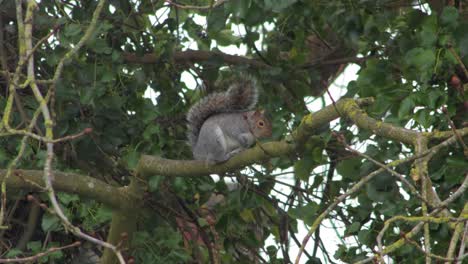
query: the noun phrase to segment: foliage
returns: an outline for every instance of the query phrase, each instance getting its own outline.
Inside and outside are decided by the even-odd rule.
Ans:
[[[177,160],[192,159],[186,140],[185,114],[190,106],[209,92],[225,89],[231,80],[248,73],[256,77],[262,89],[259,105],[270,113],[274,126],[273,141],[284,139],[306,119],[311,102],[319,104],[330,98],[329,87],[348,65],[360,66],[357,78],[340,89],[346,98],[375,97],[375,102],[364,109],[369,116],[384,123],[418,132],[432,132],[427,145],[430,149],[449,137],[436,133],[466,127],[468,74],[464,65],[468,65],[468,8],[457,1],[442,7],[431,1],[329,1],[279,0],[198,1],[109,0],[99,17],[95,30],[84,46],[66,63],[48,104],[52,111],[55,139],[78,134],[91,127],[93,131],[73,140],[65,140],[54,144],[54,170],[90,176],[115,187],[126,186],[137,177],[137,165],[142,153]],[[250,263],[255,260],[271,263],[293,262],[304,237],[303,224],[310,228],[339,195],[349,191],[363,178],[381,167],[369,159],[346,148],[344,143],[385,164],[421,153],[401,135],[389,137],[355,124],[352,112],[314,131],[314,135],[298,145],[296,153],[266,160],[242,170],[226,172],[218,182],[211,177],[170,177],[150,175],[145,191],[138,190],[141,201],[132,205],[132,215],[138,218],[137,231],[126,238],[131,246],[123,254],[137,263],[174,263],[192,262]],[[376,176],[326,215],[342,241],[334,250],[328,249],[326,228],[318,227],[313,240],[308,243],[302,261],[308,263],[355,262],[373,257],[378,248],[376,238],[386,221],[395,215],[414,216],[427,215],[425,204],[388,170]],[[51,80],[60,61],[81,39],[89,26],[98,1],[41,1],[34,12],[33,31],[34,44],[48,34],[53,34],[34,51],[35,75],[38,80]],[[34,191],[35,203],[24,196],[29,189],[17,195],[8,186],[5,224],[11,227],[2,233],[0,250],[10,257],[34,255],[52,246],[64,246],[78,239],[65,231],[59,219],[48,210],[32,215],[31,204],[51,203],[46,195]],[[459,142],[434,154],[425,171],[415,163],[398,164],[394,170],[416,187],[421,195],[427,190],[416,176],[423,174],[441,200],[445,200],[461,186],[468,172],[466,143]],[[127,207],[118,208],[75,194],[60,192],[58,197],[65,214],[71,222],[93,236],[105,240],[116,211]],[[20,56],[18,23],[13,0],[0,1],[0,108],[8,109],[9,86]],[[429,223],[426,231],[413,236],[412,240],[428,250],[422,241],[428,241],[432,253],[445,257],[456,229],[447,223]],[[9,126],[18,129],[26,129],[40,104],[28,85],[17,89]],[[30,137],[15,168],[42,170],[48,158],[44,142]],[[2,122],[0,129],[0,168],[10,166],[17,155],[24,135],[7,133]],[[409,242],[388,254],[397,263],[423,263],[426,256]],[[414,227],[416,223],[400,221],[387,230],[382,241],[385,246],[391,245]],[[51,253],[39,261],[68,261],[81,253],[78,248]],[[464,195],[448,205],[452,217],[459,217],[468,198]],[[46,121],[41,117],[32,132],[44,136]],[[46,82],[37,82],[45,95],[53,87]],[[227,56],[227,50],[238,49],[245,52],[240,56]],[[222,195],[222,202],[209,206],[215,194]],[[36,227],[30,235],[26,226]],[[19,244],[25,238],[28,245]]]

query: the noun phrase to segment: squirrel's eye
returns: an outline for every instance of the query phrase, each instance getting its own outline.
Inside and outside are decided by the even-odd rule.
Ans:
[[[258,126],[263,127],[264,126],[264,122],[263,121],[259,121],[258,124]]]

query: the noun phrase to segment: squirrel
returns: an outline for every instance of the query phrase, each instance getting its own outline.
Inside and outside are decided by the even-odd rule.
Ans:
[[[215,164],[227,161],[231,157],[254,144],[257,138],[264,138],[271,137],[272,133],[272,126],[270,121],[266,116],[264,110],[252,110],[257,103],[258,97],[258,90],[256,80],[249,76],[245,76],[232,84],[227,91],[221,92],[213,93],[203,98],[191,107],[187,113],[188,129],[187,136],[192,149],[193,155],[196,160],[202,160],[209,164]]]

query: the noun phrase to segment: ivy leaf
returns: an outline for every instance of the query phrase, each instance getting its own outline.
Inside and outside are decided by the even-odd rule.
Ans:
[[[41,225],[42,229],[44,232],[53,231],[58,231],[62,229],[59,218],[53,215],[47,213],[43,215]]]
[[[81,34],[81,25],[77,24],[69,24],[64,27],[64,35],[68,37],[73,37],[78,35]]]
[[[425,71],[432,68],[435,62],[436,57],[434,51],[431,49],[427,49],[419,48],[420,47],[412,49],[408,51],[405,57],[405,60],[408,65],[416,67],[418,70]]]
[[[72,202],[78,201],[80,200],[78,195],[76,194],[70,194],[62,192],[59,192],[57,195],[60,201],[61,202],[65,205],[67,205],[71,203]]]
[[[19,249],[17,248],[13,248],[9,250],[6,253],[5,257],[9,258],[13,258],[18,256],[24,253]]]
[[[35,253],[40,252],[42,247],[42,243],[39,241],[31,241],[27,243],[27,248],[33,252]]]
[[[306,156],[301,159],[295,162],[294,166],[294,170],[296,177],[304,181],[308,181],[310,175],[314,167],[315,163],[312,157],[310,156]]]
[[[241,40],[238,36],[234,36],[232,31],[229,29],[225,29],[211,34],[211,37],[216,40],[219,45],[223,46],[227,46],[240,43],[240,39]]]
[[[250,223],[255,222],[255,218],[253,213],[251,209],[245,209],[241,211],[240,216],[245,222]]]
[[[410,115],[408,114],[412,114],[412,109],[414,109],[415,103],[412,97],[411,96],[404,98],[400,105],[400,107],[398,111],[398,117],[401,119],[407,118]]]
[[[440,17],[441,23],[445,26],[452,29],[457,27],[458,22],[458,15],[459,17],[458,11],[455,7],[451,6],[445,6]]]
[[[366,245],[368,245],[372,238],[370,230],[364,229],[363,229],[358,232],[358,238],[360,242]]]
[[[264,6],[266,10],[271,10],[275,12],[280,12],[284,9],[290,6],[296,2],[298,1],[296,0],[265,0],[264,2]]]
[[[430,126],[432,122],[432,119],[428,110],[426,109],[421,109],[417,111],[414,117],[415,120],[421,125],[425,128],[431,127]]]
[[[238,0],[236,1],[229,1],[225,3],[226,10],[227,10],[234,15],[239,18],[245,18],[250,9],[252,4],[252,0]]]
[[[360,229],[361,225],[359,222],[355,222],[353,223],[349,226],[347,227],[345,231],[345,235],[347,235],[347,236],[355,234]]]
[[[312,224],[315,218],[315,215],[319,207],[315,202],[310,202],[304,206],[301,206],[294,208],[289,209],[288,213],[292,218],[299,219],[303,220],[308,225]]]
[[[351,180],[355,180],[359,178],[360,176],[361,159],[359,158],[350,158],[352,159],[347,159],[342,161],[338,163],[336,168],[339,175],[340,174],[344,179]]]
[[[207,18],[208,28],[207,27],[209,33],[215,33],[225,28],[226,21],[228,17],[228,16],[225,12],[224,8],[221,6],[213,9]]]

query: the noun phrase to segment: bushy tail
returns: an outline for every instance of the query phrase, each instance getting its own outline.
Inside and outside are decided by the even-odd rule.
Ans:
[[[228,113],[248,111],[254,108],[258,99],[258,90],[256,85],[256,81],[254,78],[247,76],[243,76],[241,80],[236,80],[229,88],[226,92],[213,93],[203,98],[191,107],[187,114],[188,128],[188,138],[191,146],[194,147],[197,141],[200,130],[203,124],[210,116],[221,113]]]

